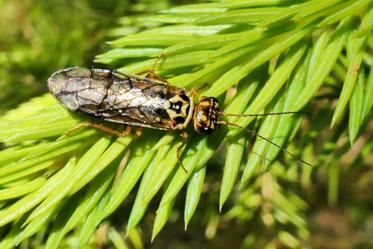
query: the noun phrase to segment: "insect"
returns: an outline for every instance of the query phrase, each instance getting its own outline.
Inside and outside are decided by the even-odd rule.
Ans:
[[[187,137],[186,128],[192,123],[198,133],[210,134],[222,125],[230,125],[252,132],[243,127],[222,120],[222,116],[238,116],[242,117],[302,113],[300,112],[287,112],[263,114],[229,114],[220,111],[217,98],[202,96],[196,103],[193,93],[161,81],[149,78],[123,74],[113,70],[105,69],[92,69],[80,67],[72,67],[55,72],[48,80],[48,84],[50,91],[61,104],[71,111],[85,114],[106,121],[128,125],[122,133],[101,124],[91,123],[85,124],[118,136],[129,135],[131,126],[157,129],[178,131],[183,137]],[[304,163],[309,164],[268,139],[259,134],[253,133],[257,136],[265,140],[288,154]]]

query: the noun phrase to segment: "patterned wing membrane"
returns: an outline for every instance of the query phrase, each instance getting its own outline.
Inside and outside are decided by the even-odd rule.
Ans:
[[[72,111],[79,111],[90,114],[96,113],[99,105],[105,97],[109,83],[104,77],[99,77],[102,79],[97,79],[98,74],[95,74],[93,78],[90,70],[86,68],[80,68],[76,67],[62,70],[55,73],[48,79],[48,85],[51,92],[65,107]]]
[[[62,70],[53,74],[48,81],[49,88],[52,93],[67,109],[97,117],[111,122],[148,127],[158,129],[182,129],[187,126],[193,114],[193,101],[184,90],[174,86],[155,81],[134,76],[130,76],[110,70],[102,69],[92,69],[76,67]]]

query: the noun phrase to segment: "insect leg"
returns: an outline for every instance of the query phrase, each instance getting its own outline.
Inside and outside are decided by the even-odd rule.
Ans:
[[[185,143],[182,143],[177,149],[177,163],[180,164],[181,168],[183,169],[186,174],[187,172],[187,171],[183,165],[181,160],[180,160],[183,150],[183,149],[186,144],[189,137],[188,132],[184,130],[180,130],[178,131],[177,131]]]
[[[120,132],[116,130],[109,127],[104,126],[103,124],[97,123],[88,123],[88,127],[91,127],[102,131],[112,135],[120,137],[124,137],[129,135],[131,131],[131,126],[126,126],[124,130]]]
[[[159,60],[163,57],[163,54],[160,54],[156,59],[152,67],[152,69],[150,69],[147,73],[146,78],[153,79],[169,84],[169,82],[165,79],[158,75],[157,75],[155,71],[158,64],[159,64]]]
[[[69,136],[74,133],[78,131],[87,127],[88,126],[87,123],[81,123],[79,124],[73,128],[69,130],[64,133],[67,136]]]
[[[169,84],[169,82],[165,79],[155,73],[154,71],[150,70],[149,72],[148,70],[148,74],[145,77],[149,79],[154,79],[160,81],[164,83]]]
[[[121,132],[122,136],[128,136],[131,132],[132,127],[128,125],[126,126],[125,126],[124,130]],[[114,131],[116,131],[115,129]]]
[[[99,123],[85,122],[83,123],[82,123],[70,130],[65,133],[66,135],[70,135],[75,132],[81,129],[88,127],[94,128],[102,131],[114,136],[122,137],[127,136],[130,134],[131,130],[131,126],[126,126],[124,130],[120,132],[116,130]]]
[[[179,134],[181,138],[185,141],[187,141],[189,136],[187,132],[184,130],[183,131],[179,131]]]
[[[196,88],[193,88],[188,91],[190,95],[194,98],[197,96],[198,96],[198,94],[197,90],[194,89]]]
[[[135,133],[136,136],[139,137],[142,135],[143,127],[137,127]]]

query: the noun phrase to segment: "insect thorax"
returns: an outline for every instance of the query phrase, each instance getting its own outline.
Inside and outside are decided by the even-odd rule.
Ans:
[[[208,97],[202,96],[197,104],[196,104],[194,112],[194,116],[193,121],[195,130],[200,133],[210,134],[216,129],[220,126],[219,123],[220,116],[219,113],[219,107],[217,99],[213,97]]]

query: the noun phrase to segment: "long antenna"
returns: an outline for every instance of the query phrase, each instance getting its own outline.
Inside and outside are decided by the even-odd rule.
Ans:
[[[236,114],[221,112],[219,112],[220,115],[224,116],[228,116],[245,117],[250,117],[267,116],[275,115],[290,114],[299,114],[312,115],[312,113],[299,111],[300,112],[295,112],[289,111],[287,112],[277,112],[273,113],[255,114]]]
[[[241,129],[247,132],[247,133],[251,133],[260,138],[266,141],[272,145],[278,148],[282,151],[286,153],[295,159],[309,166],[313,167],[314,166],[305,161],[288,151],[282,147],[278,145],[269,139],[261,135],[254,131],[241,126],[236,124],[225,121],[219,121],[218,123],[222,125],[231,126],[233,126]]]

